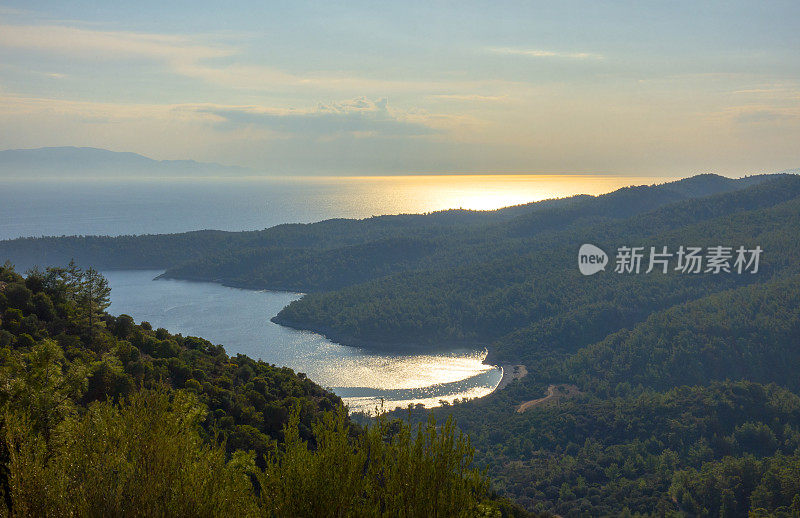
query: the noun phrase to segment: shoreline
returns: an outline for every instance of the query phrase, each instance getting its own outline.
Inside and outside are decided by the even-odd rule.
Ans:
[[[523,378],[526,373],[524,366],[496,363],[490,364],[486,362],[489,352],[486,347],[472,342],[457,341],[439,342],[435,344],[400,342],[377,342],[369,340],[358,340],[344,333],[337,333],[329,327],[315,328],[306,324],[290,321],[279,316],[280,310],[273,309],[276,313],[266,318],[274,325],[285,328],[315,334],[334,344],[348,348],[359,349],[368,354],[413,356],[421,354],[458,354],[475,351],[477,361],[494,369],[501,368],[501,377],[494,387],[487,384],[481,397],[486,397],[504,388],[515,379]],[[212,285],[236,291],[258,292],[263,290],[228,286],[217,280],[202,280],[178,279],[163,277],[164,270],[155,270],[147,279],[154,284],[163,279],[191,284]],[[224,348],[228,354],[241,351],[228,345]],[[118,271],[140,271],[150,273],[152,269],[128,270],[117,270]],[[432,408],[438,405],[426,402],[426,406]],[[288,293],[275,290],[267,290],[273,293]],[[442,396],[442,399],[451,400],[451,396]],[[259,358],[251,353],[243,352],[254,358]],[[302,366],[297,371],[307,371]],[[290,295],[300,295],[295,292]],[[221,343],[228,343],[222,339]],[[281,305],[281,310],[286,307]]]
[[[502,372],[502,377],[500,381],[493,391],[488,394],[489,395],[504,389],[511,383],[516,380],[519,380],[525,377],[528,373],[525,365],[505,364],[500,365]]]
[[[341,333],[328,326],[321,325],[317,326],[298,322],[280,316],[280,312],[269,320],[278,325],[299,331],[308,331],[322,336],[328,340],[339,345],[361,349],[366,351],[402,354],[441,353],[462,350],[487,350],[488,359],[488,349],[485,345],[472,341],[438,341],[434,343],[430,343],[403,341],[384,341],[377,339],[359,339],[345,333]]]

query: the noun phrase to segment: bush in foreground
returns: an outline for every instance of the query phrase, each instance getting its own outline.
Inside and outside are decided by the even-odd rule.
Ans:
[[[438,428],[433,420],[415,430],[409,425],[382,419],[361,433],[351,429],[344,409],[327,413],[313,427],[318,442],[313,450],[299,435],[299,415],[294,412],[284,430],[286,441],[267,455],[265,470],[257,467],[254,453],[239,451],[227,458],[224,445],[203,440],[199,429],[206,410],[191,393],[182,391],[137,391],[119,404],[104,402],[93,403],[83,415],[68,416],[47,436],[32,432],[27,412],[6,413],[3,429],[3,453],[6,458],[6,493],[2,514],[6,516],[372,516],[501,516],[499,503],[487,498],[488,482],[472,465],[472,448],[450,422]]]

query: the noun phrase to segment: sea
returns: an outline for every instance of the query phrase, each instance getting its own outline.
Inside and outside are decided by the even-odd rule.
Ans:
[[[541,175],[444,175],[158,179],[148,178],[106,179],[0,179],[0,239],[36,236],[158,234],[204,229],[257,230],[284,223],[308,223],[334,218],[363,218],[382,214],[423,213],[453,208],[484,210],[577,194],[604,194],[622,186],[661,183],[668,178],[603,175]],[[203,337],[224,346],[229,355],[243,354],[279,366],[293,368],[342,397],[352,411],[371,412],[422,403],[429,408],[458,399],[481,397],[493,392],[502,377],[501,367],[484,364],[486,348],[458,349],[432,354],[389,354],[337,344],[316,333],[285,328],[269,321],[286,305],[304,295],[297,293],[245,290],[207,283],[155,279],[161,271],[103,271],[112,288],[110,314],[126,314],[171,332]]]

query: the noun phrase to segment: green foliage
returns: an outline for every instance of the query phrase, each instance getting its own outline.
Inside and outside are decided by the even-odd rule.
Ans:
[[[163,390],[138,392],[118,403],[93,403],[82,416],[72,416],[58,424],[50,441],[31,431],[24,413],[5,416],[2,441],[8,454],[6,507],[0,507],[0,516],[210,516],[338,517],[343,516],[502,516],[502,504],[487,497],[488,481],[471,466],[472,450],[465,438],[457,434],[451,421],[439,429],[433,421],[413,432],[410,426],[384,419],[363,433],[353,430],[342,407],[327,413],[313,425],[317,445],[312,449],[300,436],[299,409],[295,409],[284,430],[286,442],[271,452],[263,470],[255,465],[253,452],[237,451],[230,457],[216,441],[205,441],[200,431],[206,408],[189,392]]]
[[[487,500],[488,482],[472,465],[472,450],[466,438],[457,433],[450,420],[440,429],[432,419],[415,431],[409,426],[381,418],[364,433],[352,438],[346,412],[341,407],[335,412],[327,413],[313,428],[317,443],[313,450],[299,437],[297,415],[293,414],[286,431],[286,440],[280,450],[270,458],[265,471],[257,474],[257,480],[262,488],[261,503],[272,514],[283,516],[405,516],[409,517],[494,515],[497,507]]]
[[[738,460],[752,458],[759,462],[775,457],[787,457],[786,465],[800,466],[795,455],[800,449],[800,397],[781,387],[744,382],[728,382],[692,387],[680,387],[664,392],[649,390],[627,392],[615,397],[586,394],[551,407],[533,409],[521,414],[515,411],[512,394],[500,393],[482,400],[460,403],[432,410],[438,417],[453,416],[476,447],[476,464],[488,468],[496,488],[531,510],[554,512],[562,516],[619,515],[625,510],[646,515],[680,511],[671,498],[670,488],[678,471],[696,469],[729,457]],[[415,408],[413,418],[424,421],[429,413]],[[787,494],[800,492],[800,486],[786,485]],[[750,500],[737,499],[746,507]]]
[[[117,400],[141,388],[156,388],[165,384],[174,388],[190,387],[211,411],[202,423],[205,436],[212,437],[216,432],[223,441],[245,425],[253,430],[247,442],[249,448],[265,452],[275,440],[280,440],[289,409],[300,403],[305,439],[311,439],[310,422],[316,414],[340,404],[339,398],[289,369],[276,367],[242,356],[229,358],[221,347],[200,338],[173,335],[162,329],[154,331],[143,326],[136,326],[130,316],[111,317],[103,312],[108,300],[107,283],[96,271],[80,269],[73,264],[66,268],[52,268],[45,271],[31,271],[27,279],[16,276],[9,267],[0,269],[0,275],[11,280],[4,291],[38,289],[31,296],[12,299],[25,308],[6,307],[0,327],[0,394],[0,404],[35,409],[30,418],[37,431],[47,438],[54,422],[94,401]],[[39,312],[29,300],[50,300],[53,312]]]
[[[792,455],[777,455],[762,459],[746,456],[741,458],[727,457],[717,461],[703,463],[699,469],[692,468],[675,473],[669,492],[685,512],[698,515],[739,516],[781,516],[790,517],[800,515],[800,457],[797,452]]]
[[[433,420],[415,432],[410,425],[385,419],[365,430],[350,423],[341,401],[303,376],[243,356],[227,357],[222,347],[196,337],[184,337],[135,325],[129,316],[111,317],[101,311],[105,289],[93,289],[93,310],[102,324],[87,334],[78,308],[86,291],[85,274],[73,267],[32,273],[24,280],[7,267],[0,268],[0,277],[31,290],[31,295],[11,299],[25,308],[6,307],[2,326],[12,340],[0,349],[0,516],[288,516],[486,516],[523,515],[520,510],[488,493],[489,481],[471,465],[474,451],[450,421],[438,428]],[[26,302],[41,295],[55,301],[53,314],[31,322],[35,338],[22,333],[24,321],[37,309]],[[104,287],[104,280],[94,279],[95,287]]]
[[[86,368],[79,364],[67,364],[62,350],[53,340],[44,340],[40,343],[33,345],[28,352],[18,353],[7,348],[0,351],[3,356],[0,366],[0,409],[23,409],[27,417],[31,432],[41,434],[47,439],[56,424],[76,410],[74,401],[86,388]]]
[[[204,410],[197,400],[180,392],[137,392],[121,406],[108,403],[94,403],[83,416],[65,420],[59,424],[49,445],[42,437],[31,433],[24,418],[10,416],[6,422],[4,438],[9,452],[8,480],[11,509],[4,510],[11,516],[217,516],[256,515],[251,485],[246,473],[233,463],[227,462],[224,448],[204,441],[198,431]]]
[[[718,292],[796,272],[800,264],[800,242],[791,235],[793,223],[800,219],[800,178],[792,177],[770,181],[744,190],[671,205],[623,219],[565,220],[564,228],[553,231],[539,231],[529,236],[508,237],[510,223],[483,230],[493,238],[475,238],[452,244],[452,261],[440,256],[425,268],[396,274],[338,290],[310,294],[284,308],[274,320],[283,325],[320,331],[337,341],[367,347],[451,344],[490,345],[492,361],[531,364],[543,353],[569,353],[596,342],[614,332],[635,325],[654,312]],[[668,245],[674,251],[680,245],[712,245],[721,242],[740,243],[768,250],[758,275],[621,275],[608,272],[588,278],[581,276],[574,266],[577,247],[589,241],[609,251],[622,244],[634,246]]]

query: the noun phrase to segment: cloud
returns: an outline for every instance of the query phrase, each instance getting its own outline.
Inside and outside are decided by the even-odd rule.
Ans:
[[[60,55],[81,59],[112,61],[141,58],[167,65],[172,72],[184,76],[233,87],[273,87],[277,85],[300,86],[323,82],[325,78],[305,78],[265,66],[240,64],[225,64],[213,63],[217,59],[235,57],[241,50],[234,47],[201,43],[198,38],[185,36],[121,31],[105,31],[58,25],[0,25],[0,47],[22,49]]]
[[[201,43],[196,37],[150,33],[118,31],[104,31],[57,25],[0,25],[0,47],[22,49],[67,56],[82,59],[113,61],[136,58],[142,58],[165,64],[176,74],[236,88],[270,88],[277,85],[290,86],[311,86],[335,83],[345,83],[352,87],[353,81],[348,78],[304,77],[282,71],[271,67],[238,63],[228,64],[213,63],[214,59],[234,57],[241,53],[238,48]]]
[[[792,114],[781,111],[766,109],[757,109],[743,112],[737,115],[735,119],[737,122],[745,124],[756,123],[762,123],[775,122],[793,118]]]
[[[259,91],[273,91],[277,87],[312,91],[341,92],[344,96],[369,92],[379,95],[395,92],[420,92],[486,89],[502,85],[508,87],[515,83],[494,79],[451,81],[394,79],[386,78],[363,77],[344,71],[294,73],[265,65],[242,62],[243,49],[236,46],[209,42],[200,35],[193,36],[122,31],[106,31],[62,25],[22,25],[0,24],[0,48],[16,49],[65,56],[74,59],[115,62],[131,59],[144,59],[165,65],[169,71],[175,74],[230,88]]]
[[[196,105],[174,104],[117,103],[86,101],[78,101],[10,95],[0,95],[0,120],[6,116],[32,117],[37,116],[68,117],[72,120],[83,122],[119,122],[142,121],[157,121],[160,125],[173,121],[212,121],[211,117],[196,110]]]
[[[433,114],[423,111],[403,111],[391,108],[385,98],[374,100],[362,97],[351,100],[320,105],[312,109],[286,109],[254,105],[249,106],[205,103],[152,104],[142,103],[114,103],[87,101],[77,101],[9,95],[0,95],[0,121],[5,116],[33,117],[38,116],[65,116],[77,121],[119,123],[134,121],[151,121],[160,124],[175,122],[199,123],[205,126],[214,125],[226,129],[262,129],[289,135],[313,137],[332,136],[347,134],[355,136],[415,136],[440,134],[452,128],[475,124],[469,117]]]
[[[526,49],[506,47],[492,47],[487,49],[490,52],[496,54],[525,56],[535,58],[560,58],[582,60],[600,60],[605,58],[602,55],[594,53],[580,52],[567,52],[547,50],[537,49]]]
[[[24,15],[32,13],[32,11],[2,6],[0,6],[0,15],[5,16],[11,16]]]
[[[434,134],[441,131],[426,123],[425,116],[397,112],[389,108],[387,99],[369,100],[363,97],[354,100],[320,105],[314,110],[280,110],[255,107],[198,107],[197,111],[217,116],[224,125],[232,127],[251,126],[263,127],[281,133],[314,137],[343,135],[396,136],[414,136]]]
[[[756,85],[755,87],[744,88],[732,91],[732,95],[737,95],[737,100],[750,99],[756,102],[782,103],[788,106],[794,106],[800,98],[800,84],[796,82],[791,83],[776,83]]]
[[[491,102],[498,102],[507,100],[507,96],[505,95],[494,96],[474,94],[437,94],[430,97],[443,100],[464,101]]]
[[[234,53],[234,49],[217,47],[199,44],[184,36],[115,31],[101,31],[57,25],[0,25],[0,47],[28,49],[65,55],[71,55],[93,59],[116,60],[127,57],[144,57],[167,62],[176,66],[184,66],[204,60],[228,56]]]

